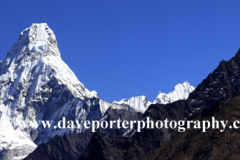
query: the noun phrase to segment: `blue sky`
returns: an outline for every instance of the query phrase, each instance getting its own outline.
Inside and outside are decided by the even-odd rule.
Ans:
[[[182,83],[187,80],[195,87],[211,72],[215,69],[221,60],[228,60],[234,56],[240,46],[240,13],[239,11],[240,1],[233,1],[229,2],[220,0],[205,0],[193,1],[187,0],[170,0],[166,1],[162,0],[93,0],[89,1],[85,0],[66,1],[60,0],[30,0],[14,0],[8,1],[0,0],[0,18],[1,22],[0,29],[0,59],[4,59],[8,51],[17,39],[21,31],[28,27],[33,23],[37,23],[46,22],[56,35],[62,58],[69,66],[73,71],[81,82],[90,90],[96,90],[100,98],[107,101],[119,100],[135,96],[146,95],[151,102],[155,99],[159,91],[167,93],[173,90],[176,83]]]

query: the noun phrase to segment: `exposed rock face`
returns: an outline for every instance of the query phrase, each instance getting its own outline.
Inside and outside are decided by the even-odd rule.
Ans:
[[[164,120],[168,117],[168,120],[183,120],[194,114],[200,113],[203,109],[211,106],[220,100],[226,100],[240,95],[239,85],[240,67],[240,49],[233,58],[228,61],[224,61],[220,62],[219,66],[200,84],[198,86],[189,96],[188,100],[181,100],[174,102],[170,104],[162,105],[159,104],[151,105],[149,107],[142,117],[143,121],[146,117],[150,117],[150,119],[155,121],[160,120]],[[140,157],[133,157],[139,159],[145,159],[149,155],[157,148],[165,144],[169,141],[177,134],[176,130],[170,129],[160,129],[162,130],[154,129],[143,129],[140,133],[138,132],[135,133],[134,130],[126,135],[126,136],[136,140],[141,149],[138,150],[144,150],[145,154]],[[131,150],[126,151],[122,151],[126,154],[123,156],[132,155]],[[83,155],[84,159],[90,158],[84,153]],[[118,138],[113,139],[110,141],[118,141],[119,136]],[[86,151],[91,152],[89,147]],[[123,140],[121,145],[125,145]],[[106,153],[104,149],[101,153]],[[94,146],[91,150],[95,150]],[[91,144],[88,145],[91,146]]]
[[[236,55],[228,61],[221,61],[219,65],[213,72],[209,74],[207,78],[203,80],[204,81],[200,84],[199,84],[195,91],[188,97],[191,99],[198,99],[203,101],[208,104],[209,107],[217,101],[222,100],[226,100],[239,95],[240,93],[240,78],[239,80],[240,74],[240,49],[239,49]]]
[[[183,133],[178,133],[170,142],[163,146],[157,149],[148,159],[151,160],[170,160],[175,159],[184,160],[201,159],[205,160],[212,159],[239,159],[240,157],[239,147],[240,141],[240,134],[239,129],[229,129],[229,126],[231,126],[235,120],[239,120],[240,112],[240,96],[235,98],[224,102],[222,101],[217,103],[211,107],[207,109],[203,110],[203,112],[193,118],[188,119],[191,120],[208,120],[211,122],[213,116],[217,120],[228,120],[228,124],[224,132],[220,132],[219,129],[208,129],[205,133],[198,129],[190,129]]]

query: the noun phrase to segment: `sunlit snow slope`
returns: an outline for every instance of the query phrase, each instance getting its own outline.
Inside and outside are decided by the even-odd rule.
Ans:
[[[94,91],[90,92],[77,78],[67,65],[62,61],[55,36],[47,24],[43,23],[39,24],[35,24],[23,31],[14,45],[8,53],[6,58],[0,62],[0,154],[5,159],[11,159],[23,157],[36,148],[36,145],[47,141],[56,135],[62,135],[66,132],[71,132],[71,130],[58,130],[53,128],[46,130],[41,126],[37,128],[31,122],[38,120],[54,120],[55,123],[64,116],[71,120],[80,119],[85,120],[93,108],[101,113],[99,107],[99,101],[97,93]],[[94,114],[91,118],[96,118],[99,116]]]

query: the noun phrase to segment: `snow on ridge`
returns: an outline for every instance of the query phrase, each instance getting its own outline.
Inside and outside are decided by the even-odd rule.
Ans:
[[[130,99],[123,99],[119,101],[113,101],[113,103],[120,104],[125,104],[130,106],[130,107],[139,109],[141,112],[145,112],[148,107],[152,104],[158,103],[161,104],[166,104],[171,103],[175,101],[180,100],[187,99],[190,93],[194,91],[195,88],[193,86],[192,87],[188,81],[186,81],[182,84],[178,83],[174,88],[174,91],[169,93],[168,94],[159,92],[158,96],[156,98],[153,103],[149,101],[148,101],[147,97],[142,95],[142,96],[131,97]]]

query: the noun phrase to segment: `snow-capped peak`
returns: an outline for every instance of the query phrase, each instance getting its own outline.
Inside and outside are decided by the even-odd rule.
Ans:
[[[63,62],[61,58],[60,53],[56,39],[56,37],[53,32],[46,23],[33,23],[30,27],[25,29],[20,35],[18,39],[14,45],[10,50],[7,57],[3,62],[5,66],[9,66],[11,64],[9,72],[12,74],[18,69],[20,68],[24,69],[22,73],[22,77],[26,79],[31,77],[33,73],[28,73],[34,70],[39,73],[37,75],[41,74],[42,70],[45,74],[41,80],[46,81],[49,79],[49,74],[53,71],[56,78],[57,78],[60,84],[66,85],[69,90],[73,92],[74,95],[82,99],[87,98],[92,98],[94,97],[99,98],[95,90],[91,92],[79,81],[75,75],[68,66],[68,65]]]
[[[23,54],[27,52],[29,52],[29,55],[35,56],[33,55],[39,56],[40,53],[41,55],[41,57],[49,55],[59,56],[60,58],[60,54],[57,43],[56,38],[53,32],[48,26],[46,23],[34,23],[28,28],[27,28],[23,31],[21,33],[18,39],[15,44],[10,50],[8,53],[8,55],[13,54]]]
[[[45,119],[54,121],[55,122],[59,121],[61,117],[68,116],[74,119],[85,119],[93,106],[97,107],[98,97],[96,91],[90,92],[78,79],[68,66],[61,58],[57,43],[56,38],[53,32],[46,23],[35,24],[35,23],[21,33],[18,39],[8,53],[6,58],[0,62],[0,146],[0,160],[1,158],[1,151],[6,151],[12,156],[8,159],[14,159],[15,156],[25,156],[40,143],[45,142],[56,135],[63,135],[64,132],[71,132],[67,130],[55,130],[53,127],[49,132],[45,132],[42,126],[35,128],[28,124],[32,122]],[[8,151],[14,149],[14,156],[12,151],[8,152]]]
[[[167,94],[159,92],[159,94],[154,101],[154,103],[165,104],[171,103],[175,101],[180,100],[187,99],[190,93],[194,91],[195,88],[193,86],[192,87],[188,81],[186,81],[182,84],[178,84],[174,87],[174,91]]]

